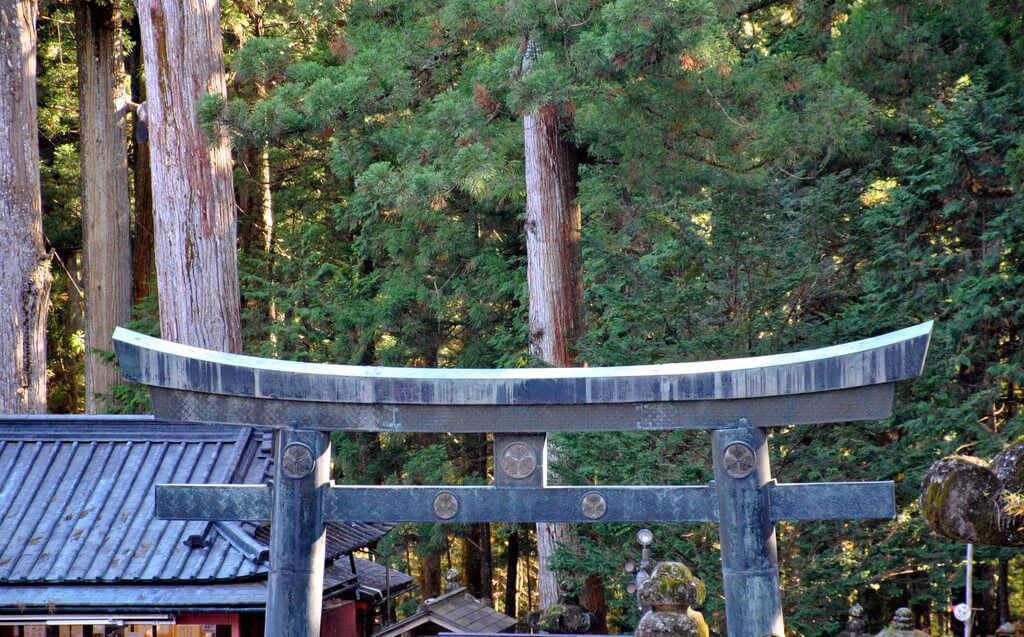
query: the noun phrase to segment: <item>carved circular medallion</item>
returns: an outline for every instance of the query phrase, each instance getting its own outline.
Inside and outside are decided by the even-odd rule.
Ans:
[[[501,466],[506,475],[514,479],[524,479],[533,474],[537,466],[537,461],[536,456],[532,449],[526,444],[519,442],[515,442],[505,447],[501,457]]]
[[[449,492],[441,492],[435,498],[433,504],[433,509],[436,516],[442,519],[447,520],[452,518],[459,512],[459,502],[455,495]]]
[[[583,498],[581,504],[582,514],[589,519],[599,519],[604,515],[607,509],[607,504],[604,496],[597,492],[589,492]]]
[[[312,449],[305,444],[298,442],[293,442],[285,446],[282,455],[282,469],[285,476],[294,479],[300,479],[305,477],[313,471],[315,463]]]
[[[748,444],[741,442],[735,442],[728,445],[724,450],[722,460],[724,464],[726,474],[730,477],[736,479],[741,479],[747,477],[753,472],[756,465],[756,460],[754,451]]]

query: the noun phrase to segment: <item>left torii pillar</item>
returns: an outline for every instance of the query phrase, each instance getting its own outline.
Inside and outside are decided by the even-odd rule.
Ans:
[[[326,534],[323,516],[323,497],[330,480],[331,448],[329,435],[321,431],[298,430],[289,427],[276,430],[274,439],[276,459],[272,492],[271,543],[273,549],[269,566],[268,597],[265,634],[284,637],[320,635]],[[275,523],[286,519],[289,523]]]

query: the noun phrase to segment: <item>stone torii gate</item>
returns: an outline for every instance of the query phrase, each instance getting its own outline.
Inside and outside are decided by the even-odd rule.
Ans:
[[[895,382],[921,375],[932,327],[930,322],[862,341],[796,353],[725,361],[604,368],[554,368],[498,370],[382,368],[301,363],[226,354],[179,345],[119,328],[113,335],[121,370],[127,379],[149,385],[156,416],[177,421],[230,423],[275,428],[275,475],[272,485],[157,485],[156,514],[164,519],[272,521],[266,635],[272,637],[315,637],[319,636],[326,522],[716,522],[719,527],[729,637],[759,637],[784,634],[774,522],[785,520],[890,518],[896,514],[892,482],[778,484],[771,478],[766,433],[767,427],[884,419],[891,414]],[[712,429],[714,481],[704,486],[546,486],[545,432],[694,429]],[[494,433],[494,484],[490,486],[335,486],[330,479],[330,431],[393,432],[485,432]]]

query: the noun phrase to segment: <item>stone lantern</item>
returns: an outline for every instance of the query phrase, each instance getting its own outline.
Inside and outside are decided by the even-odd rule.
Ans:
[[[848,621],[842,632],[839,635],[839,637],[869,637],[866,627],[868,622],[864,616],[864,609],[860,604],[854,603],[850,608],[848,612]]]
[[[889,627],[880,632],[876,637],[917,637],[921,635],[926,635],[928,634],[915,629],[915,616],[912,610],[906,607],[901,607],[896,610],[892,621]]]
[[[560,602],[542,610],[529,613],[527,617],[527,624],[536,631],[555,634],[585,634],[591,632],[598,626],[599,620],[597,615],[580,605],[574,584],[571,580],[566,579],[559,581],[560,597]]]
[[[705,596],[705,587],[702,581],[694,576],[688,567],[679,562],[661,562],[654,569],[650,577],[643,581],[637,593],[641,606],[649,609],[640,620],[635,637],[708,637],[709,631],[702,614],[691,607],[703,603]]]

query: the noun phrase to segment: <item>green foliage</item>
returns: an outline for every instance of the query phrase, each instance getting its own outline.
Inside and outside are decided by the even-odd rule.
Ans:
[[[1024,213],[1019,189],[1024,178],[1020,69],[1024,54],[1019,2],[922,0],[768,4],[702,0],[482,0],[355,1],[298,0],[266,4],[258,17],[239,4],[224,5],[231,81],[228,99],[205,97],[198,113],[209,131],[226,124],[234,137],[238,183],[260,184],[258,156],[267,149],[274,224],[268,248],[258,206],[244,208],[239,229],[245,349],[252,354],[318,362],[439,367],[518,367],[533,364],[527,353],[522,116],[545,104],[559,108],[578,157],[587,330],[576,349],[589,366],[697,360],[790,351],[842,342],[933,318],[937,323],[925,376],[901,389],[889,422],[778,429],[772,433],[773,465],[781,481],[893,479],[900,513],[893,521],[803,522],[778,525],[787,626],[794,635],[835,635],[853,598],[866,606],[876,632],[899,604],[943,610],[959,587],[960,549],[930,534],[915,511],[919,480],[933,460],[953,452],[990,456],[1021,434]],[[701,432],[558,435],[557,479],[566,484],[695,484],[711,479],[708,437]],[[41,122],[47,237],[62,256],[80,250],[73,123],[73,56],[66,9],[56,7],[41,28]],[[335,436],[335,479],[349,483],[482,483],[488,472],[485,436]],[[555,558],[563,575],[601,575],[612,629],[632,632],[639,616],[620,565],[638,554],[632,525],[586,525]],[[379,547],[391,564],[420,576],[471,553],[475,528],[404,524]],[[705,617],[720,632],[724,623],[716,528],[657,525],[655,556],[686,562],[708,584]],[[70,315],[57,311],[52,368],[78,357]],[[499,573],[509,535],[527,536],[513,525],[493,525],[492,538]],[[76,380],[55,383],[53,404],[72,409]],[[139,388],[123,387],[115,396],[129,412],[146,406]],[[59,277],[54,298],[73,303],[67,282]],[[137,313],[155,330],[155,306]],[[523,74],[528,41],[538,50]],[[1005,554],[978,547],[982,561]]]
[[[318,361],[425,366],[526,366],[526,295],[523,241],[522,114],[553,103],[572,124],[568,134],[579,152],[587,331],[577,349],[589,365],[615,365],[753,355],[832,344],[935,317],[938,321],[926,378],[903,392],[891,422],[778,430],[773,434],[774,466],[786,481],[895,479],[901,515],[893,521],[780,524],[786,614],[794,634],[833,635],[852,597],[859,597],[880,625],[898,604],[945,606],[954,584],[957,550],[931,535],[916,516],[917,483],[931,461],[958,448],[989,455],[1021,432],[1020,402],[1020,198],[1019,88],[1007,72],[1013,29],[1006,10],[975,3],[778,4],[737,18],[737,7],[702,1],[438,2],[356,2],[340,13],[318,12],[312,31],[281,30],[250,39],[232,58],[241,88],[204,117],[230,123],[240,143],[273,143],[275,248],[242,253],[249,348],[256,353]],[[578,484],[701,483],[711,478],[706,435],[675,432],[557,436],[559,481]],[[342,480],[410,483],[480,481],[487,465],[464,460],[484,442],[476,438],[337,437],[336,463]],[[632,525],[587,525],[555,558],[563,574],[601,574],[613,629],[632,630],[638,617],[619,566],[635,551]],[[716,528],[658,526],[656,555],[689,563],[709,586],[705,614],[721,630],[723,614]],[[441,526],[409,527],[389,549],[413,548],[423,565],[450,548]],[[539,50],[522,74],[528,40]]]

